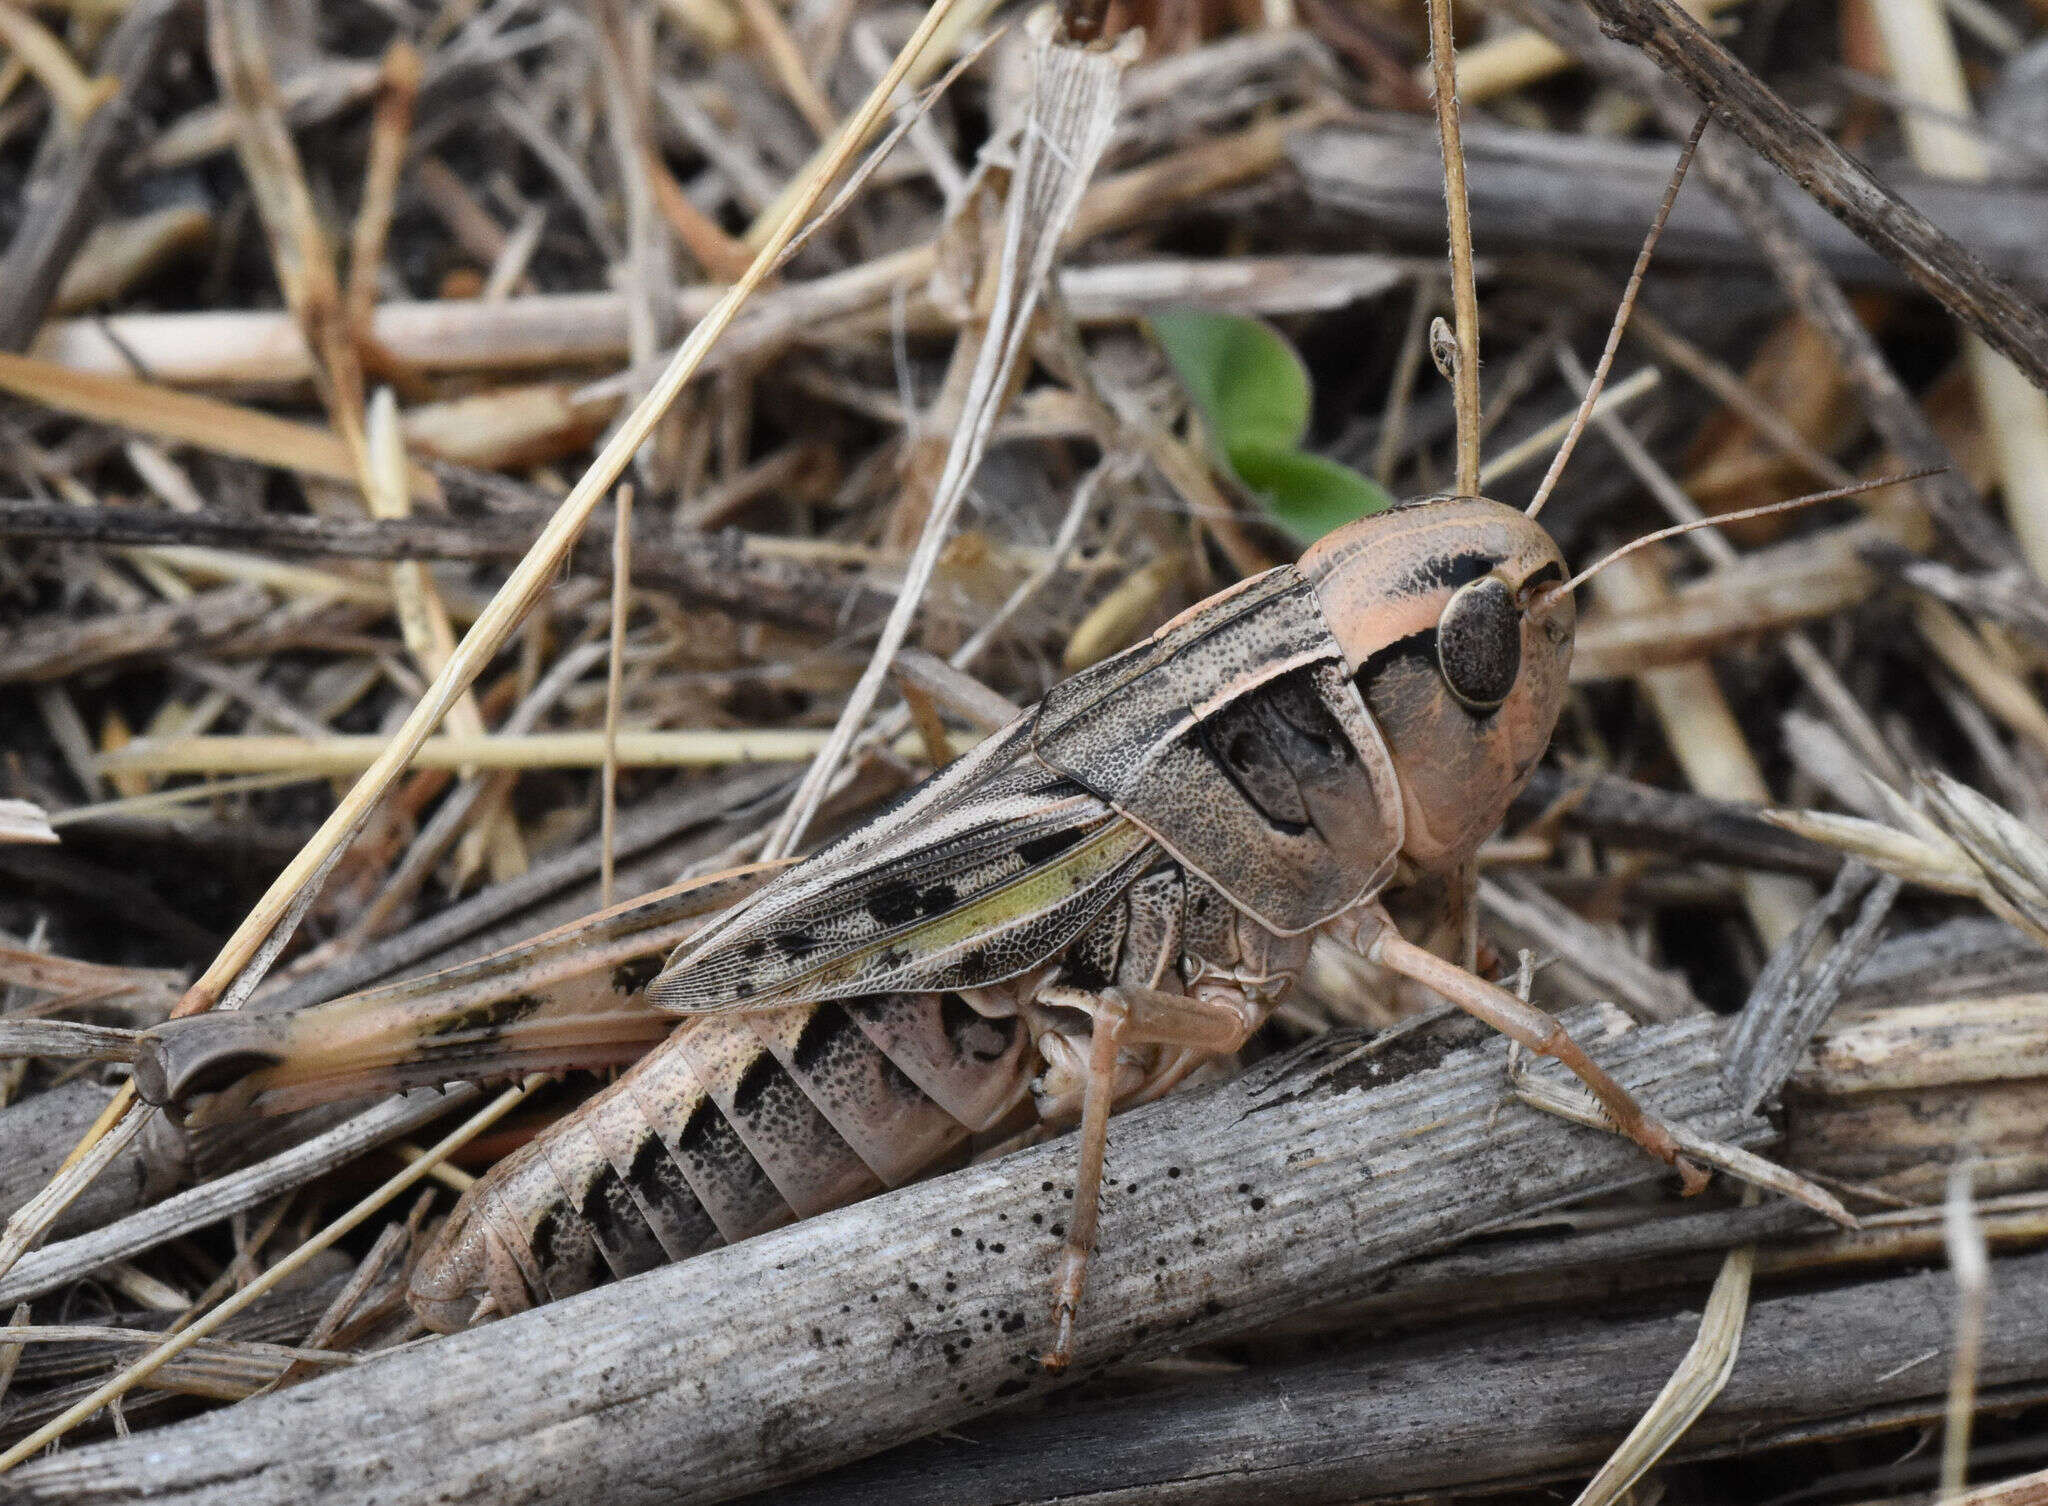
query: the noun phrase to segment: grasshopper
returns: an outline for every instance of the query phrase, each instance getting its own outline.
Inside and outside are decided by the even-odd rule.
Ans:
[[[1474,856],[1544,752],[1565,694],[1576,614],[1562,555],[1540,524],[1500,502],[1460,496],[1412,504],[1341,527],[1300,558],[1202,601],[1137,646],[1079,674],[887,810],[792,868],[667,890],[482,962],[289,1015],[203,1015],[152,1031],[136,1072],[144,1096],[201,1118],[292,1108],[349,1092],[494,1070],[622,1061],[655,1043],[624,1076],[508,1158],[470,1189],[412,1279],[413,1305],[431,1327],[452,1330],[768,1229],[918,1176],[1029,1101],[1044,1124],[1080,1123],[1080,1166],[1055,1295],[1054,1368],[1065,1363],[1094,1235],[1108,1114],[1167,1091],[1205,1061],[1237,1051],[1286,994],[1318,933],[1441,995],[1578,1073],[1627,1135],[1696,1182],[1668,1130],[1603,1073],[1546,1014],[1403,936],[1389,905],[1413,928],[1463,934],[1456,912]]]
[[[1234,1053],[1274,1011],[1321,935],[1563,1063],[1591,1089],[1617,1129],[1700,1188],[1675,1139],[1541,1010],[1471,972],[1469,901],[1474,857],[1546,750],[1567,690],[1578,584],[1536,514],[1569,453],[1576,426],[1527,514],[1477,494],[1476,328],[1468,259],[1459,267],[1459,489],[1344,525],[1286,564],[1210,596],[1134,647],[1076,675],[882,813],[798,864],[665,891],[468,967],[282,1017],[241,1014],[178,1020],[147,1035],[135,1078],[144,1097],[195,1118],[279,1110],[363,1090],[488,1071],[624,1061],[655,1043],[616,1081],[500,1163],[468,1190],[411,1277],[411,1303],[428,1326],[448,1330],[580,1291],[901,1184],[1027,1115],[1050,1127],[1078,1121],[1078,1169],[1054,1290],[1049,1369],[1065,1368],[1094,1238],[1110,1113],[1166,1092],[1204,1063]],[[1590,410],[1677,181],[1673,180],[1578,421]],[[1846,493],[1850,489],[1708,520],[1719,523]]]

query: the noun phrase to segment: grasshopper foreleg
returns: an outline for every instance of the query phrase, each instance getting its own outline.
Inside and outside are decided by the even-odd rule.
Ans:
[[[1586,1084],[1611,1118],[1616,1130],[1679,1172],[1687,1196],[1705,1189],[1707,1174],[1682,1157],[1672,1130],[1642,1108],[1630,1093],[1594,1062],[1549,1013],[1404,939],[1379,905],[1368,905],[1342,918],[1342,924],[1331,927],[1337,938],[1374,963],[1428,987],[1453,1004],[1531,1050],[1560,1061]]]
[[[1062,1372],[1071,1361],[1074,1322],[1096,1240],[1108,1123],[1116,1098],[1120,1049],[1153,1043],[1224,1055],[1236,1051],[1256,1026],[1258,1015],[1240,1000],[1227,997],[1190,997],[1142,987],[1118,987],[1084,997],[1093,1022],[1079,1136],[1080,1161],[1056,1284],[1054,1306],[1055,1342],[1041,1361],[1054,1374]]]

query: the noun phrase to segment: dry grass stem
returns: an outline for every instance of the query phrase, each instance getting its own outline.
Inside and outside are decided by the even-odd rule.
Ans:
[[[118,81],[110,78],[89,79],[62,43],[28,13],[7,0],[0,0],[0,39],[19,63],[43,86],[73,129],[81,125],[118,91]]]
[[[1754,1246],[1742,1246],[1726,1255],[1702,1315],[1694,1343],[1654,1404],[1577,1498],[1574,1506],[1607,1506],[1623,1498],[1676,1444],[1725,1387],[1736,1363],[1749,1304],[1756,1254]]]
[[[1975,1160],[1966,1154],[1953,1168],[1944,1205],[1943,1232],[1945,1246],[1958,1295],[1947,1412],[1944,1428],[1938,1500],[1952,1502],[1964,1494],[1984,1337],[1985,1310],[1988,1304],[1991,1272],[1983,1231],[1975,1215],[1972,1182]]]
[[[627,767],[700,767],[739,763],[803,761],[814,757],[827,740],[823,732],[799,729],[657,731],[622,729],[611,742],[603,731],[511,734],[441,734],[422,741],[410,766],[443,770],[573,768],[602,769],[610,746],[619,765]],[[135,741],[99,758],[105,772],[226,775],[291,770],[301,777],[348,774],[374,766],[386,743],[380,736],[340,734],[315,741],[292,736],[242,735]]]
[[[1457,424],[1455,484],[1459,495],[1479,495],[1482,483],[1479,455],[1481,415],[1479,395],[1480,332],[1465,160],[1461,141],[1452,20],[1448,0],[1424,0],[1430,31],[1430,67],[1443,162],[1456,356],[1449,368],[1454,390]]]
[[[608,644],[600,818],[600,905],[608,910],[614,902],[619,727],[627,621],[630,609],[631,526],[633,487],[620,486],[615,501],[614,558]]]

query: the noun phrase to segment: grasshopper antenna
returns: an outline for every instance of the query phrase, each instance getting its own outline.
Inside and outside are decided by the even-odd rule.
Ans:
[[[1621,558],[1648,545],[1697,530],[1722,526],[1799,509],[1820,503],[1847,498],[1892,486],[1908,483],[1942,473],[1944,466],[1878,478],[1777,502],[1691,520],[1648,533],[1614,550],[1555,589],[1567,593],[1576,589],[1600,571]]]
[[[1444,171],[1456,345],[1448,374],[1452,378],[1457,431],[1456,490],[1459,495],[1477,496],[1480,488],[1479,330],[1465,162],[1461,143],[1450,0],[1425,0],[1431,35],[1430,57]],[[1433,348],[1440,369],[1446,364],[1446,352]]]
[[[1533,518],[1541,511],[1557,483],[1590,418],[1591,412],[1602,390],[1655,249],[1699,143],[1710,120],[1710,113],[1702,113],[1689,135],[1631,273],[1597,366],[1571,427],[1546,472],[1526,513]]]

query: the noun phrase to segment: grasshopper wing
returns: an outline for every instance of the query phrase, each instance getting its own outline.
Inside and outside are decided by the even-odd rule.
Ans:
[[[1374,893],[1390,876],[1405,833],[1397,772],[1380,733],[1346,676],[1342,654],[1310,587],[1292,568],[1281,566],[1193,609],[1141,644],[1054,687],[1036,711],[1032,740],[1038,757],[1123,813],[1269,929],[1285,935],[1306,931]]]
[[[1024,718],[912,792],[903,803],[814,855],[680,950],[648,992],[656,1008],[687,1013],[774,1007],[884,992],[945,990],[993,984],[1031,970],[1074,939],[1158,854],[1152,839],[1099,798],[1030,757]]]

